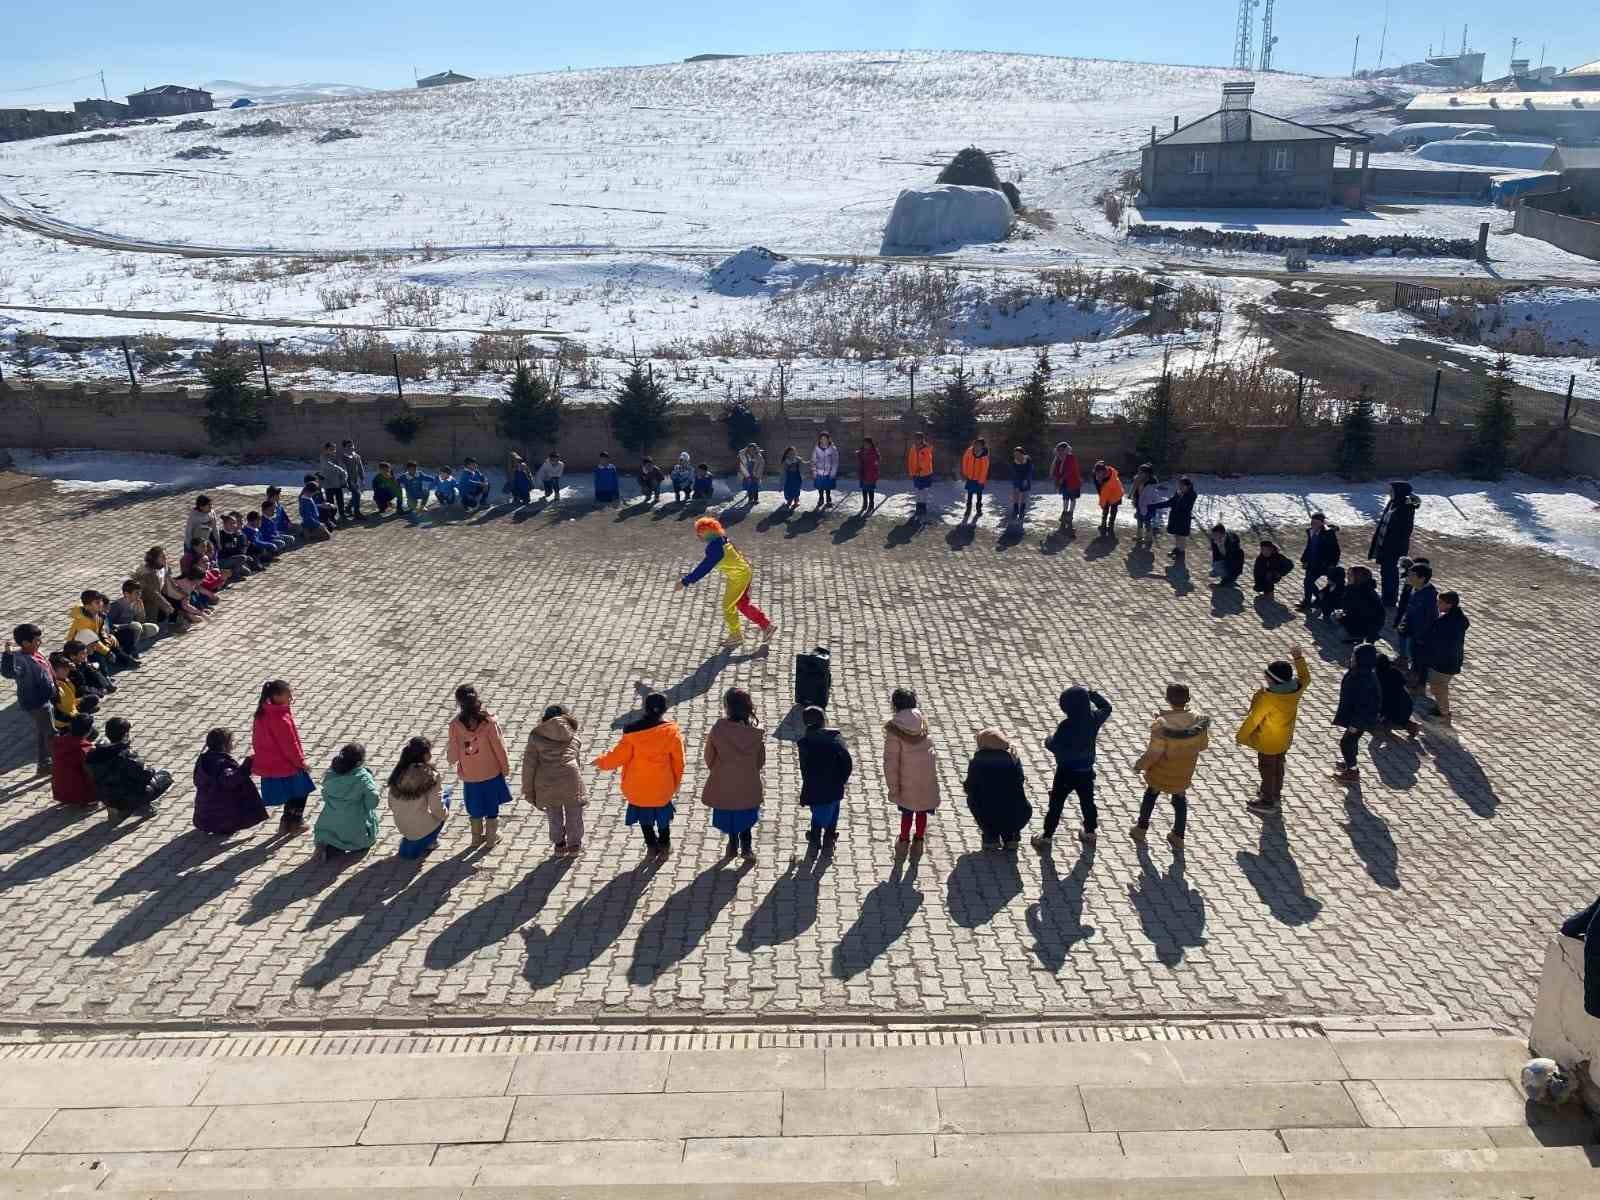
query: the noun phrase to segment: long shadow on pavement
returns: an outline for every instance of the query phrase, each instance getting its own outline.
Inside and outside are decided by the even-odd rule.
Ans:
[[[630,983],[647,987],[691,953],[714,924],[724,908],[734,899],[741,882],[754,865],[746,860],[737,869],[726,869],[720,864],[705,869],[688,884],[668,898],[662,906],[646,920],[637,937],[628,976]]]
[[[431,969],[447,969],[458,965],[480,949],[498,943],[541,912],[556,887],[572,865],[572,858],[560,857],[546,860],[531,871],[513,888],[499,893],[460,916],[436,936],[426,949],[424,965]]]
[[[1148,848],[1141,844],[1137,851],[1140,867],[1139,882],[1128,886],[1129,898],[1135,909],[1146,937],[1154,947],[1158,961],[1169,967],[1181,962],[1188,948],[1204,946],[1206,916],[1204,896],[1186,881],[1182,855],[1175,856],[1165,875],[1157,870]]]
[[[521,930],[527,952],[523,976],[535,991],[550,987],[565,977],[585,970],[610,948],[626,929],[640,900],[655,873],[654,863],[645,863],[615,876],[598,891],[584,897],[563,915],[558,925],[548,933],[536,924]]]
[[[1361,859],[1370,878],[1385,889],[1398,889],[1401,885],[1398,869],[1399,857],[1398,850],[1389,825],[1385,819],[1366,806],[1359,784],[1351,786],[1345,800],[1346,821],[1344,827],[1354,850]]]
[[[1082,917],[1086,883],[1093,866],[1095,851],[1093,845],[1082,847],[1072,869],[1064,880],[1059,876],[1053,856],[1048,849],[1040,856],[1042,883],[1039,901],[1028,906],[1026,917],[1028,926],[1035,939],[1035,953],[1043,967],[1055,975],[1060,971],[1074,946],[1093,937],[1097,929],[1083,924]]]
[[[958,859],[947,881],[946,903],[953,922],[962,928],[975,929],[989,923],[1014,899],[1022,893],[1023,885],[1015,854],[983,850],[964,854]]]
[[[833,949],[831,971],[835,978],[849,980],[867,971],[880,956],[902,936],[924,901],[924,895],[916,886],[916,877],[920,862],[920,853],[912,853],[908,858],[896,862],[889,878],[876,885],[864,899],[856,920]]]
[[[1240,850],[1236,856],[1238,864],[1260,899],[1280,923],[1293,926],[1308,924],[1317,919],[1323,906],[1321,901],[1307,894],[1303,876],[1291,851],[1282,815],[1277,813],[1262,819],[1256,854]]]
[[[818,852],[813,848],[805,857],[792,861],[746,922],[736,946],[742,953],[749,953],[760,947],[780,945],[798,938],[813,926],[817,918],[820,883],[832,861],[832,852]]]

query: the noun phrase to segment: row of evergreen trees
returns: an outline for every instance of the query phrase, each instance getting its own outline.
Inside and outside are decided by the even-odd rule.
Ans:
[[[248,359],[223,337],[203,359],[202,370],[207,385],[203,423],[212,443],[239,451],[267,431],[263,389],[253,385]],[[635,360],[609,402],[611,428],[620,446],[641,454],[670,436],[675,399],[667,385],[644,360]],[[559,376],[522,362],[495,411],[498,432],[512,443],[525,446],[552,445],[558,440],[564,410]],[[1475,479],[1499,480],[1511,464],[1516,425],[1509,360],[1502,356],[1488,375],[1475,426],[1476,436],[1461,465]],[[1053,416],[1049,388],[1053,369],[1047,349],[1041,349],[1026,384],[1008,403],[1000,453],[1007,458],[1012,447],[1022,446],[1042,467],[1050,461]],[[1170,377],[1166,374],[1140,399],[1136,411],[1135,457],[1165,474],[1182,467],[1186,442],[1184,427],[1175,408]],[[957,453],[977,435],[985,400],[962,362],[932,399],[929,419],[931,435]],[[1376,470],[1376,402],[1365,384],[1345,410],[1334,466],[1340,475],[1351,480],[1371,479]],[[723,415],[730,446],[738,447],[759,436],[760,422],[747,407],[733,405]],[[416,421],[406,426],[414,436]]]

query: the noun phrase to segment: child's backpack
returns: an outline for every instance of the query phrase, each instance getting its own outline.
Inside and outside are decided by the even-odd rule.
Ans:
[[[825,708],[829,701],[831,690],[831,656],[827,648],[817,647],[810,652],[796,655],[795,666],[795,700],[801,706],[813,706]]]

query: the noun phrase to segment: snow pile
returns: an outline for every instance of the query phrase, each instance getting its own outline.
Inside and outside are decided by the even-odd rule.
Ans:
[[[908,188],[899,193],[885,230],[880,254],[925,253],[944,247],[1002,241],[1008,235],[1015,216],[1009,201],[1002,192],[991,189],[957,185],[938,185],[925,188]]]
[[[831,268],[821,264],[800,261],[758,245],[748,247],[725,258],[706,273],[712,292],[725,297],[747,297],[769,295],[798,286],[820,275],[840,273],[841,269]]]
[[[1416,150],[1416,156],[1434,161],[1480,166],[1528,170],[1543,170],[1552,154],[1553,147],[1546,143],[1486,141],[1471,139],[1453,139],[1426,143]]]
[[[1559,288],[1542,288],[1506,293],[1498,304],[1498,315],[1503,323],[1501,332],[1514,337],[1517,330],[1536,328],[1544,339],[1552,343],[1569,345],[1574,350],[1590,347],[1600,349],[1600,291],[1589,289]]]

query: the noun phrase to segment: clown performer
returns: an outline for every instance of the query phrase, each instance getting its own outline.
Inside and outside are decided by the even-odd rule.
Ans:
[[[723,573],[725,581],[722,607],[728,635],[722,643],[723,649],[734,649],[743,643],[740,615],[746,617],[761,630],[763,644],[770,642],[778,628],[750,601],[750,590],[753,573],[750,563],[728,540],[724,527],[715,518],[703,517],[695,522],[694,531],[706,544],[704,557],[692,571],[678,580],[677,589],[681,590],[695,583],[715,568]]]

